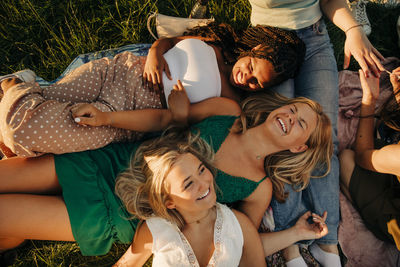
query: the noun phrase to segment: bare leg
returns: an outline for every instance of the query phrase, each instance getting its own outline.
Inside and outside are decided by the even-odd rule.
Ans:
[[[298,245],[296,245],[294,244],[284,249],[282,254],[286,261],[287,262],[291,260],[296,258],[301,257],[301,256]]]
[[[351,177],[352,174],[355,167],[355,152],[351,150],[344,150],[340,153],[339,157],[340,165],[340,180],[341,190],[344,195],[352,202],[352,200],[349,192],[349,188]]]
[[[61,188],[59,184],[55,170],[54,159],[52,155],[45,155],[37,158],[13,158],[0,160],[0,193],[22,193],[45,194],[61,194]]]
[[[338,248],[336,244],[318,244],[321,249],[326,252],[331,253],[338,255],[339,255],[339,253]]]
[[[0,197],[0,252],[13,248],[17,246],[27,239],[43,240],[74,241],[67,210],[62,197],[58,196],[45,196],[25,194],[2,194]]]

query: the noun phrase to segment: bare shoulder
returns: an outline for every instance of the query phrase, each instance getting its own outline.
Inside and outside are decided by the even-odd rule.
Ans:
[[[265,198],[266,195],[268,199],[269,198],[272,197],[273,186],[270,178],[267,177],[262,181],[254,191],[246,200],[250,201],[253,200],[257,200],[259,196]]]
[[[244,229],[249,226],[254,227],[253,224],[248,217],[243,213],[235,209],[231,209],[238,221],[242,229]]]

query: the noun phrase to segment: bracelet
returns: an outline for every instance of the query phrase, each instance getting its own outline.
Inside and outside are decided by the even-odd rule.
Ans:
[[[371,114],[362,116],[360,115],[359,117],[360,119],[365,118],[374,118],[377,116],[374,114]]]
[[[346,35],[348,31],[354,28],[358,27],[362,27],[364,25],[362,24],[357,24],[355,25],[354,25],[350,27],[346,30],[345,29],[345,33]]]

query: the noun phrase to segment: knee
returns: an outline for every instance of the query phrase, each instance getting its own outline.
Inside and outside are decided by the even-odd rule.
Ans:
[[[344,184],[347,188],[349,185],[350,179],[355,166],[355,152],[352,150],[344,150],[339,154],[340,170],[340,179],[343,185]]]

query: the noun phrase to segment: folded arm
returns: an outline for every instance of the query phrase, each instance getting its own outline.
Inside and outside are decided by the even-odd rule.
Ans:
[[[159,90],[159,88],[162,88],[162,73],[165,72],[166,76],[170,79],[172,79],[169,67],[163,55],[175,45],[182,40],[191,38],[194,39],[208,40],[210,38],[206,38],[199,36],[178,36],[180,37],[164,38],[159,39],[154,42],[149,50],[146,61],[143,74],[143,81],[150,89]]]

